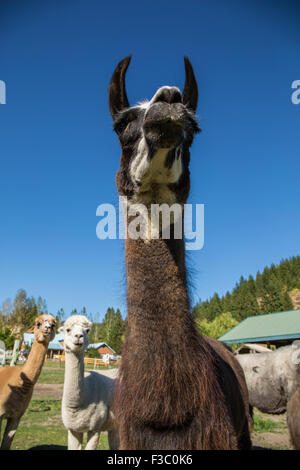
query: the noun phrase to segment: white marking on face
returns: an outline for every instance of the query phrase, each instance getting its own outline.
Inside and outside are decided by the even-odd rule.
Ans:
[[[171,149],[158,149],[150,161],[148,155],[149,151],[147,143],[144,137],[139,142],[136,156],[130,166],[130,175],[133,182],[137,185],[141,184],[140,191],[149,191],[151,184],[169,184],[176,183],[179,179],[182,173],[182,169],[181,150],[179,146],[175,151],[175,158],[171,168],[166,167],[165,163],[167,156]]]
[[[175,203],[175,196],[168,185],[178,181],[182,173],[181,146],[175,150],[175,158],[171,168],[165,167],[165,162],[170,149],[158,149],[150,161],[148,155],[149,151],[147,143],[143,136],[138,145],[137,154],[130,166],[130,176],[136,187],[134,202],[141,202],[148,205],[154,202],[160,203],[165,202],[171,204]]]
[[[143,136],[138,144],[137,153],[135,157],[130,166],[130,175],[132,180],[134,184],[138,184],[141,181],[149,166],[148,157],[147,159],[149,149],[144,136]]]

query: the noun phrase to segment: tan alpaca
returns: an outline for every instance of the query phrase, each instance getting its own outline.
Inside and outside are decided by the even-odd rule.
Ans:
[[[45,358],[49,343],[55,337],[55,328],[56,322],[53,316],[47,314],[43,314],[35,319],[35,324],[29,331],[34,333],[34,341],[30,353],[26,362],[23,366],[0,367],[0,437],[2,420],[6,418],[7,422],[6,428],[2,440],[1,449],[6,450],[10,449],[11,444],[21,418],[29,405],[33,392],[33,388],[39,377]]]

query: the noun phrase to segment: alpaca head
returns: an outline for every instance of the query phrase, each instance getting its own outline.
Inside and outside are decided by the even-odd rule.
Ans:
[[[27,331],[34,333],[35,340],[40,343],[48,343],[54,339],[55,335],[55,330],[56,322],[55,318],[51,315],[47,314],[43,314],[36,318],[34,326],[30,328],[31,329]]]
[[[82,353],[87,347],[89,343],[88,334],[90,330],[92,323],[85,316],[81,315],[73,315],[67,319],[63,326],[58,330],[64,334],[64,347],[66,352],[72,352],[78,354]]]
[[[200,130],[197,123],[195,115],[198,97],[197,84],[192,67],[187,57],[185,57],[185,64],[186,78],[184,90],[182,94],[178,88],[173,86],[164,86],[158,89],[150,101],[130,107],[125,88],[125,76],[131,57],[126,57],[118,65],[113,74],[109,87],[109,102],[110,110],[114,123],[114,129],[118,135],[122,151],[120,170],[117,174],[117,185],[119,194],[128,197],[128,202],[138,202],[148,205],[152,203],[184,203],[189,193],[189,163],[190,157],[189,148],[192,143],[194,134]]]

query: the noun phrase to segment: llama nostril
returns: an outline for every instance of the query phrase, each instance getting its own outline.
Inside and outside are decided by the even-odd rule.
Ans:
[[[176,103],[180,103],[182,102],[182,98],[180,92],[176,90],[171,94],[170,101],[171,104]]]

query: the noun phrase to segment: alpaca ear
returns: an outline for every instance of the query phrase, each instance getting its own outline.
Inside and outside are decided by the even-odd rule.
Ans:
[[[128,56],[121,61],[120,61],[115,70],[111,79],[109,86],[109,105],[110,111],[114,121],[117,114],[124,109],[130,107],[126,92],[125,79],[126,72],[130,62],[132,56]]]
[[[198,87],[196,79],[194,73],[193,68],[187,56],[184,58],[185,66],[186,78],[185,83],[184,90],[182,95],[183,103],[187,108],[192,109],[194,113],[197,107],[198,97]]]
[[[35,325],[34,325],[26,331],[29,333],[34,333]]]

